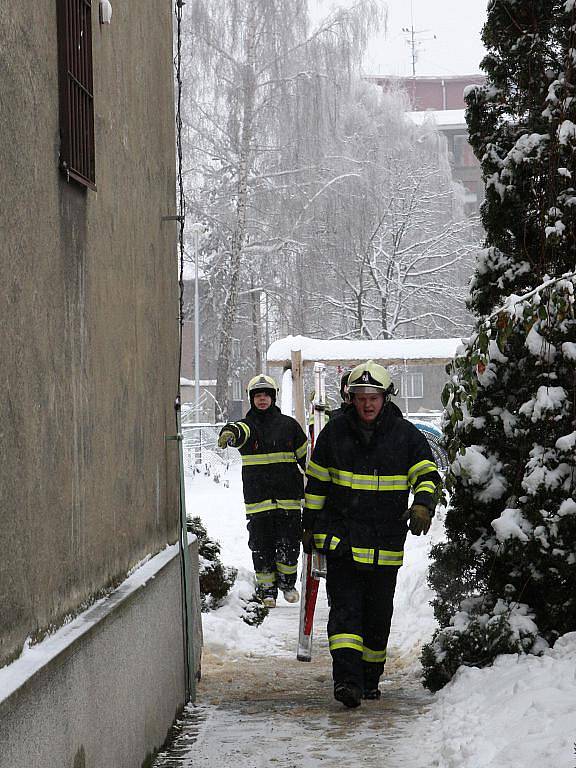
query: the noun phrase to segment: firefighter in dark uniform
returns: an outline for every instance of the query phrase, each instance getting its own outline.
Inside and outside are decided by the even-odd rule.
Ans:
[[[350,374],[348,384],[352,407],[346,408],[341,416],[330,420],[318,437],[308,468],[302,538],[305,552],[313,546],[327,555],[326,584],[330,607],[328,626],[329,646],[333,662],[334,697],[348,707],[357,707],[363,699],[380,698],[379,681],[384,669],[398,567],[402,565],[404,544],[408,528],[416,535],[428,533],[440,479],[427,440],[416,427],[403,418],[401,411],[390,400],[395,388],[386,369],[372,360],[355,367]],[[409,492],[414,495],[408,511]]]
[[[281,413],[275,403],[278,389],[272,377],[261,374],[250,380],[247,389],[251,406],[244,419],[227,424],[221,429],[218,441],[220,447],[232,446],[239,449],[242,459],[242,476],[249,542],[259,594],[266,607],[275,607],[279,588],[288,603],[298,602],[299,595],[295,587],[301,532],[301,505],[304,492],[304,474],[307,450],[306,435],[296,420]]]

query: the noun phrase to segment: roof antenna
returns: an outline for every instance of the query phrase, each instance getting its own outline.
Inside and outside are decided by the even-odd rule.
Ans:
[[[431,31],[429,30],[421,30],[415,29],[414,23],[413,0],[411,0],[411,23],[410,27],[402,27],[402,31],[408,36],[405,39],[411,50],[412,68],[412,77],[416,77],[416,63],[418,59],[419,50],[424,42],[431,39],[436,39],[436,35],[426,38],[421,36]]]

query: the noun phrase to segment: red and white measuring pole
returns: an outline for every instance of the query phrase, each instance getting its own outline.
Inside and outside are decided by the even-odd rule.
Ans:
[[[313,622],[320,578],[325,577],[326,573],[326,557],[313,548],[311,554],[302,553],[301,599],[300,608],[300,617],[297,660],[307,662],[311,661],[312,655]],[[314,363],[314,380],[315,386],[313,404],[313,419],[314,427],[312,439],[311,450],[314,442],[327,420],[326,412],[325,367],[324,363]]]

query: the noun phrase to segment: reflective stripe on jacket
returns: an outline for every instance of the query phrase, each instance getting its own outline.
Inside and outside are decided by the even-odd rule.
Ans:
[[[247,517],[277,509],[300,511],[304,487],[303,471],[305,467],[307,449],[307,437],[296,420],[281,413],[277,406],[273,405],[264,412],[252,407],[243,419],[234,423],[240,431],[241,439],[235,444],[241,453],[243,489]]]
[[[412,503],[423,504],[433,511],[436,488],[440,485],[440,478],[427,440],[417,428],[405,419],[395,404],[387,403],[376,421],[372,434],[367,441],[354,408],[347,408],[341,416],[329,422],[319,436],[308,467],[303,527],[314,532],[314,546],[332,557],[349,550],[358,567],[397,566],[402,564],[404,543],[408,524],[402,518],[407,509],[410,492],[414,494]]]

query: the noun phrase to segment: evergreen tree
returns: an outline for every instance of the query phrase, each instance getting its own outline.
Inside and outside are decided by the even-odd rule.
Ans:
[[[221,607],[235,583],[238,573],[236,568],[224,566],[220,559],[221,548],[219,543],[209,537],[200,517],[187,517],[187,530],[195,534],[198,540],[199,564],[199,583],[200,589],[201,611],[205,613]],[[251,591],[240,591],[238,597],[240,605],[240,618],[246,623],[253,626],[259,626],[269,613],[269,609],[265,606],[257,594],[255,582]]]
[[[537,653],[564,633],[576,630],[576,492],[575,488],[576,328],[574,297],[576,254],[576,93],[576,0],[501,0],[490,3],[483,37],[488,53],[482,64],[487,74],[486,86],[470,88],[466,96],[471,145],[482,164],[487,196],[481,212],[487,239],[472,282],[470,305],[476,317],[475,331],[451,365],[451,380],[444,393],[445,424],[451,464],[447,479],[452,505],[446,517],[447,540],[433,548],[430,583],[436,594],[434,609],[440,628],[423,652],[424,682],[433,691],[444,685],[461,665],[485,666],[502,652]]]
[[[195,534],[198,540],[198,546],[200,571],[199,575],[201,606],[201,612],[207,612],[220,607],[234,584],[237,574],[237,570],[223,565],[220,559],[221,545],[209,537],[200,517],[187,517],[187,530]]]

